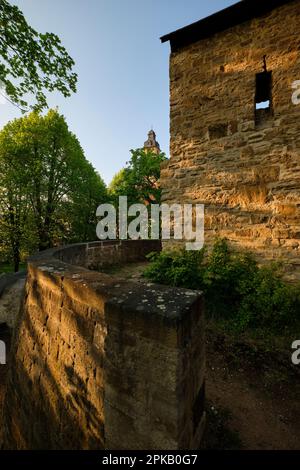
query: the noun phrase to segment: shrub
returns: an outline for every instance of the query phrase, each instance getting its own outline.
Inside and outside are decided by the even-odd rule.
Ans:
[[[200,289],[202,285],[203,275],[203,268],[202,266],[204,254],[203,250],[195,252],[193,251],[175,250],[170,252],[164,251],[160,253],[152,253],[147,257],[151,262],[150,266],[144,271],[144,276],[155,282],[172,286],[189,288],[190,289]]]
[[[253,280],[258,268],[256,263],[250,254],[231,253],[225,240],[217,240],[205,266],[203,284],[204,282],[207,303],[207,307],[211,314],[228,319],[235,316],[243,297],[252,291]]]
[[[263,327],[267,327],[271,330],[278,330],[287,326],[291,326],[299,321],[300,303],[300,287],[287,284],[282,279],[279,267],[275,266],[265,267],[258,269],[252,281],[252,290],[245,294],[241,300],[239,307],[236,323],[242,328],[249,326],[254,328]]]
[[[205,261],[203,249],[199,252],[179,250],[159,253],[154,253],[149,256],[151,263],[143,275],[157,283],[186,288],[203,290],[205,295],[208,315],[228,321],[236,330],[241,331],[247,328],[267,328],[274,331],[296,324],[300,318],[300,286],[292,286],[283,281],[279,264],[273,264],[267,267],[259,267],[251,254],[234,252],[230,250],[225,240],[217,240],[210,255]]]

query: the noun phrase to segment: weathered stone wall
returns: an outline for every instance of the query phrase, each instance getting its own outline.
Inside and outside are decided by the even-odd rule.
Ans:
[[[163,166],[161,180],[164,202],[179,202],[204,203],[206,207],[205,238],[208,245],[217,236],[226,237],[233,246],[246,248],[256,252],[260,260],[282,259],[288,264],[293,278],[300,276],[300,106],[295,106],[291,101],[293,81],[300,80],[300,57],[299,46],[300,2],[298,0],[274,10],[267,15],[244,23],[185,47],[172,54],[170,59],[171,101],[171,160]],[[256,127],[255,122],[255,90],[256,74],[263,71],[263,58],[266,54],[267,69],[273,74],[273,116]]]
[[[81,267],[76,265],[99,267],[105,264],[141,260],[149,252],[160,248],[157,242],[130,241],[126,242],[101,242],[76,245],[43,253],[29,262],[23,311],[20,315],[13,343],[3,416],[4,448],[17,449],[189,449],[199,446],[204,424],[204,348],[203,307],[201,294],[183,289],[175,289],[126,281]]]

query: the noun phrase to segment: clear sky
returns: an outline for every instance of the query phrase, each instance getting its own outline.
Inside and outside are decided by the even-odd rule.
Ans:
[[[79,76],[77,94],[66,99],[58,94],[52,94],[48,104],[53,107],[58,106],[59,110],[66,118],[70,128],[78,137],[87,157],[108,184],[115,173],[124,166],[130,157],[129,150],[143,146],[148,131],[153,126],[162,150],[169,154],[169,43],[161,44],[159,38],[163,35],[235,3],[237,0],[212,0],[208,1],[192,0],[8,0],[20,7],[29,23],[40,32],[53,32],[57,34],[76,63],[76,71]],[[21,115],[18,109],[8,103],[0,106],[0,127],[13,118]]]

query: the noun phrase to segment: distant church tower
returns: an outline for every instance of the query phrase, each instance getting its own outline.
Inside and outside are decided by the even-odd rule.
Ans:
[[[159,144],[156,139],[156,135],[154,131],[152,130],[151,129],[148,133],[148,139],[144,144],[144,150],[148,152],[151,152],[157,154],[161,153],[160,145]]]

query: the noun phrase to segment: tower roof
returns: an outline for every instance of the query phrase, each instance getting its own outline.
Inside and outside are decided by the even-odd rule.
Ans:
[[[285,4],[290,3],[295,0],[243,0],[235,4],[212,15],[202,19],[183,28],[177,30],[161,37],[161,42],[170,41],[172,53],[183,47],[191,44],[199,40],[206,38],[242,23],[268,13],[274,9]]]

